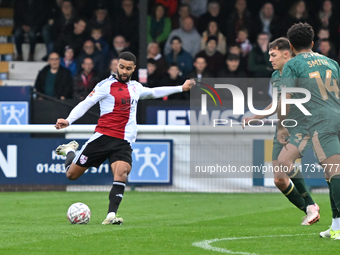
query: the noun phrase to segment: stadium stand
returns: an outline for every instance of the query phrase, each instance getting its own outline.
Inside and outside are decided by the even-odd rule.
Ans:
[[[46,63],[44,62],[18,62],[12,61],[16,55],[16,51],[14,45],[14,41],[12,32],[13,28],[13,16],[14,10],[11,8],[0,8],[0,76],[0,85],[5,86],[16,86],[20,85],[27,86],[34,86],[34,81],[38,72]],[[36,61],[40,60],[46,53],[46,49],[45,44],[39,43],[36,45],[36,49],[34,59]],[[23,51],[24,59],[28,58],[29,45],[25,42],[23,46]]]
[[[41,60],[46,54],[46,48],[45,44],[41,43],[37,43],[35,49],[34,57],[34,61],[41,61]],[[23,59],[26,60],[28,59],[29,51],[29,45],[28,43],[24,43],[22,46],[23,55]],[[16,50],[14,50],[14,56],[16,56]],[[31,63],[25,63],[29,65]],[[44,63],[46,63],[45,61]]]
[[[33,86],[36,76],[41,68],[47,64],[44,62],[31,62],[11,61],[0,61],[0,85],[7,86]]]
[[[8,62],[5,61],[13,60],[12,59],[12,55],[14,51],[14,45],[12,42],[13,17],[13,9],[9,8],[0,8],[0,62],[0,86],[2,80],[6,80],[8,76],[8,69],[9,71]]]
[[[38,72],[42,67],[46,65],[46,62],[28,62],[14,61],[10,61],[9,64],[9,79],[12,80],[35,80],[36,77]]]

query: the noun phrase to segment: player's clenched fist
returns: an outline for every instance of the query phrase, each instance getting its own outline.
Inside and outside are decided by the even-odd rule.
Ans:
[[[55,123],[55,128],[58,129],[67,128],[65,127],[69,126],[69,122],[67,120],[63,119],[58,119],[56,125]]]
[[[195,85],[196,83],[194,79],[190,79],[186,80],[184,84],[181,86],[183,87],[183,91],[188,91],[192,88],[191,87]]]

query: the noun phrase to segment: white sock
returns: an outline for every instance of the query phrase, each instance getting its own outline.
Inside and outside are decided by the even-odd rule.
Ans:
[[[75,151],[73,148],[70,147],[66,148],[65,153],[66,156],[70,151],[76,152]]]
[[[113,212],[112,212],[108,213],[108,214],[106,218],[114,217],[117,215]]]
[[[340,230],[340,218],[333,218],[332,221],[331,229],[334,231],[336,231]]]

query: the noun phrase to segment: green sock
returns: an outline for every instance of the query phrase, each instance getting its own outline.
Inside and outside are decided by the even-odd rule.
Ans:
[[[334,218],[340,217],[340,175],[338,174],[332,176],[329,182],[330,184],[330,191],[336,210],[335,209],[334,212],[332,208],[333,215],[333,219]],[[330,202],[332,203],[332,201]],[[330,205],[332,206],[332,204]]]
[[[339,212],[338,211],[336,206],[332,195],[330,182],[327,180],[325,181],[327,182],[329,189],[329,194],[330,202],[332,213],[332,218],[336,218]]]
[[[291,172],[287,174],[290,178],[294,184],[296,188],[302,197],[305,201],[306,208],[309,205],[314,205],[315,203],[309,193],[303,176],[301,172],[298,168],[295,167]]]
[[[291,203],[293,203],[296,207],[305,212],[306,212],[306,208],[305,201],[302,197],[301,195],[296,188],[293,183],[290,183],[287,189],[283,191],[281,191],[288,199]]]

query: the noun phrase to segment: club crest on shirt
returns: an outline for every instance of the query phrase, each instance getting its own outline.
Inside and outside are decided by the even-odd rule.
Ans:
[[[135,87],[133,84],[132,89],[134,92],[135,94],[136,92],[136,85]]]
[[[80,158],[80,162],[81,164],[85,164],[87,162],[88,158],[87,156],[83,155],[81,155]]]

